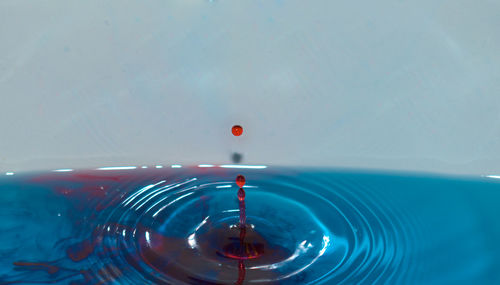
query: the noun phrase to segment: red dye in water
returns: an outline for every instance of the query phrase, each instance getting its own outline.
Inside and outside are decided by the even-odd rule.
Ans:
[[[245,177],[242,175],[238,175],[236,178],[236,183],[241,189],[244,186],[245,182]]]
[[[243,284],[245,277],[246,270],[245,269],[245,265],[243,261],[244,260],[239,260],[238,269],[238,279],[235,284],[238,285],[239,285]]]
[[[231,224],[213,223],[209,218],[197,236],[196,250],[186,246],[186,238],[173,236],[142,224],[130,226],[112,222],[95,225],[99,213],[117,205],[125,199],[126,192],[114,193],[116,182],[124,183],[135,180],[134,174],[102,175],[97,171],[89,171],[90,174],[70,174],[59,177],[52,173],[46,177],[37,177],[52,187],[55,193],[71,200],[75,214],[68,210],[67,216],[73,219],[75,228],[83,229],[84,236],[75,241],[71,238],[65,238],[55,244],[66,250],[66,259],[42,262],[38,260],[13,262],[14,271],[39,271],[42,280],[22,280],[3,283],[3,275],[0,279],[0,284],[27,284],[31,283],[46,284],[61,283],[74,285],[119,283],[128,276],[129,266],[135,267],[144,262],[151,270],[152,275],[158,274],[168,276],[182,283],[195,284],[210,284],[198,278],[181,266],[188,263],[201,275],[214,274],[222,280],[234,280],[235,284],[244,284],[250,280],[274,280],[276,272],[258,267],[279,262],[292,254],[278,244],[270,244],[250,223],[246,224],[244,178],[241,174],[235,179],[239,187],[237,193],[240,210],[240,221]],[[210,196],[201,196],[197,205],[202,220],[210,213]],[[102,265],[92,264],[96,259],[112,258],[116,262],[118,256],[127,262],[125,266],[119,266],[112,263]],[[124,233],[133,233],[137,238],[137,248],[126,247],[125,243],[130,236]],[[200,255],[211,260],[229,259],[234,265],[221,268],[218,262],[207,262]],[[76,215],[89,209],[93,214],[88,216],[88,221],[84,222]],[[75,268],[67,268],[65,264],[70,266]],[[32,278],[39,277],[35,273]]]
[[[232,133],[234,136],[238,136],[242,135],[243,131],[243,128],[239,125],[234,125],[232,128]]]
[[[246,210],[244,198],[244,190],[243,193],[241,196],[239,194],[239,204],[240,228],[244,228],[246,224]],[[242,188],[239,189],[242,190]]]
[[[78,262],[87,258],[94,250],[94,244],[88,240],[84,240],[84,241],[76,243],[68,247],[66,251],[67,256],[74,262]]]
[[[54,274],[58,272],[59,270],[60,269],[56,266],[51,265],[46,263],[40,262],[14,262],[13,265],[21,267],[25,267],[34,270],[43,270],[50,274]]]

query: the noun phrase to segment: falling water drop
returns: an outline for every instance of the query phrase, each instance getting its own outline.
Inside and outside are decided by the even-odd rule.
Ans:
[[[242,135],[243,131],[243,128],[239,125],[234,125],[232,128],[232,133],[234,136],[238,136]]]
[[[245,177],[242,175],[238,175],[236,178],[236,183],[240,188],[244,188],[243,187],[245,183]]]

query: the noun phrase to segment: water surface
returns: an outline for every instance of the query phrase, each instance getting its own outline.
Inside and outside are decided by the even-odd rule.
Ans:
[[[500,221],[500,184],[498,179],[486,177],[458,177],[403,173],[361,172],[330,169],[294,169],[290,168],[238,169],[184,167],[172,169],[95,170],[17,174],[0,178],[0,284],[301,284],[381,284],[487,284],[500,283]],[[237,226],[239,221],[236,179],[237,174],[245,174],[246,182],[247,242],[243,249],[239,247]],[[245,250],[251,258],[240,260],[228,257],[228,252]]]

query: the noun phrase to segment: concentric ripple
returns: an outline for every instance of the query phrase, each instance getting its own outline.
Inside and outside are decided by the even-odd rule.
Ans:
[[[390,281],[395,271],[406,266],[404,257],[409,238],[403,228],[401,218],[367,189],[362,189],[346,179],[323,179],[317,176],[294,178],[293,173],[279,173],[267,171],[251,171],[246,188],[247,196],[247,233],[244,245],[239,242],[237,187],[234,183],[235,171],[194,173],[185,172],[181,175],[164,178],[160,175],[143,180],[137,179],[106,196],[97,206],[119,199],[113,207],[104,208],[94,220],[89,222],[95,229],[88,243],[92,245],[92,253],[88,257],[95,268],[88,273],[97,275],[86,278],[119,280],[126,283],[151,282],[169,284],[281,284],[316,284],[328,282],[343,283],[373,283],[379,280]],[[82,250],[81,243],[77,249]]]
[[[247,224],[243,237],[239,226],[238,189],[233,180],[239,172],[228,169],[216,169],[183,168],[179,169],[147,171],[141,170],[74,173],[47,177],[35,177],[33,181],[48,184],[70,206],[65,215],[73,224],[70,237],[60,237],[55,246],[65,251],[66,257],[50,263],[18,262],[16,266],[31,266],[43,270],[49,268],[54,275],[65,273],[73,284],[278,284],[393,283],[404,282],[398,279],[412,274],[407,258],[409,250],[417,248],[413,228],[414,222],[398,208],[389,205],[376,189],[371,189],[366,183],[360,184],[351,176],[341,173],[297,172],[287,169],[244,169],[247,181],[245,185]],[[394,274],[403,271],[407,274]]]

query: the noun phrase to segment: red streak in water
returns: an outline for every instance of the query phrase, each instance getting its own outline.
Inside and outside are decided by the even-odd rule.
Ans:
[[[4,282],[0,283],[0,284],[4,285],[9,284],[30,284],[34,283],[43,284],[49,284],[61,282],[68,279],[76,276],[80,274],[79,271],[67,268],[55,266],[50,264],[52,262],[28,262],[21,261],[17,262],[13,262],[14,266],[19,267],[16,269],[25,270],[33,270],[31,271],[43,270],[47,272],[48,274],[52,275],[50,280],[44,281],[26,281],[20,280],[16,281]],[[55,277],[61,276],[62,272],[68,273],[67,275],[59,278],[55,279]],[[68,283],[73,285],[73,282]]]
[[[81,173],[83,174],[74,174],[73,176],[79,180],[81,181],[82,179],[85,180],[107,180],[118,181],[126,176],[122,175],[104,176],[99,175],[87,174]]]
[[[245,196],[245,190],[244,192],[243,188],[240,188],[238,192],[239,207],[240,221],[240,225],[239,223],[240,228],[245,228],[246,226],[246,215]]]
[[[95,181],[97,182],[102,181],[119,181],[126,178],[130,178],[130,175],[121,174],[109,175],[101,175],[94,171],[90,171],[86,173],[77,173],[61,175],[60,173],[55,173],[45,174],[33,177],[30,181],[35,182],[59,182],[63,181],[74,182],[81,182],[86,181],[84,182]]]
[[[54,274],[58,272],[59,270],[60,269],[56,266],[51,265],[46,263],[40,262],[14,262],[13,265],[18,266],[26,267],[26,269],[35,270],[43,270],[47,271],[50,274]]]
[[[243,284],[245,277],[246,272],[245,267],[244,261],[240,259],[238,262],[238,279],[235,284],[238,285],[239,285]]]
[[[240,236],[239,234],[240,242],[240,247],[245,249],[248,254],[247,246],[244,241],[246,234],[246,219],[245,192],[243,188],[245,181],[245,177],[242,175],[238,175],[236,179],[236,183],[240,188],[237,194],[239,202],[240,225]],[[245,277],[246,272],[245,268],[244,259],[250,257],[250,255],[244,257],[242,256],[238,258],[238,279],[235,284],[239,285],[243,284]]]

